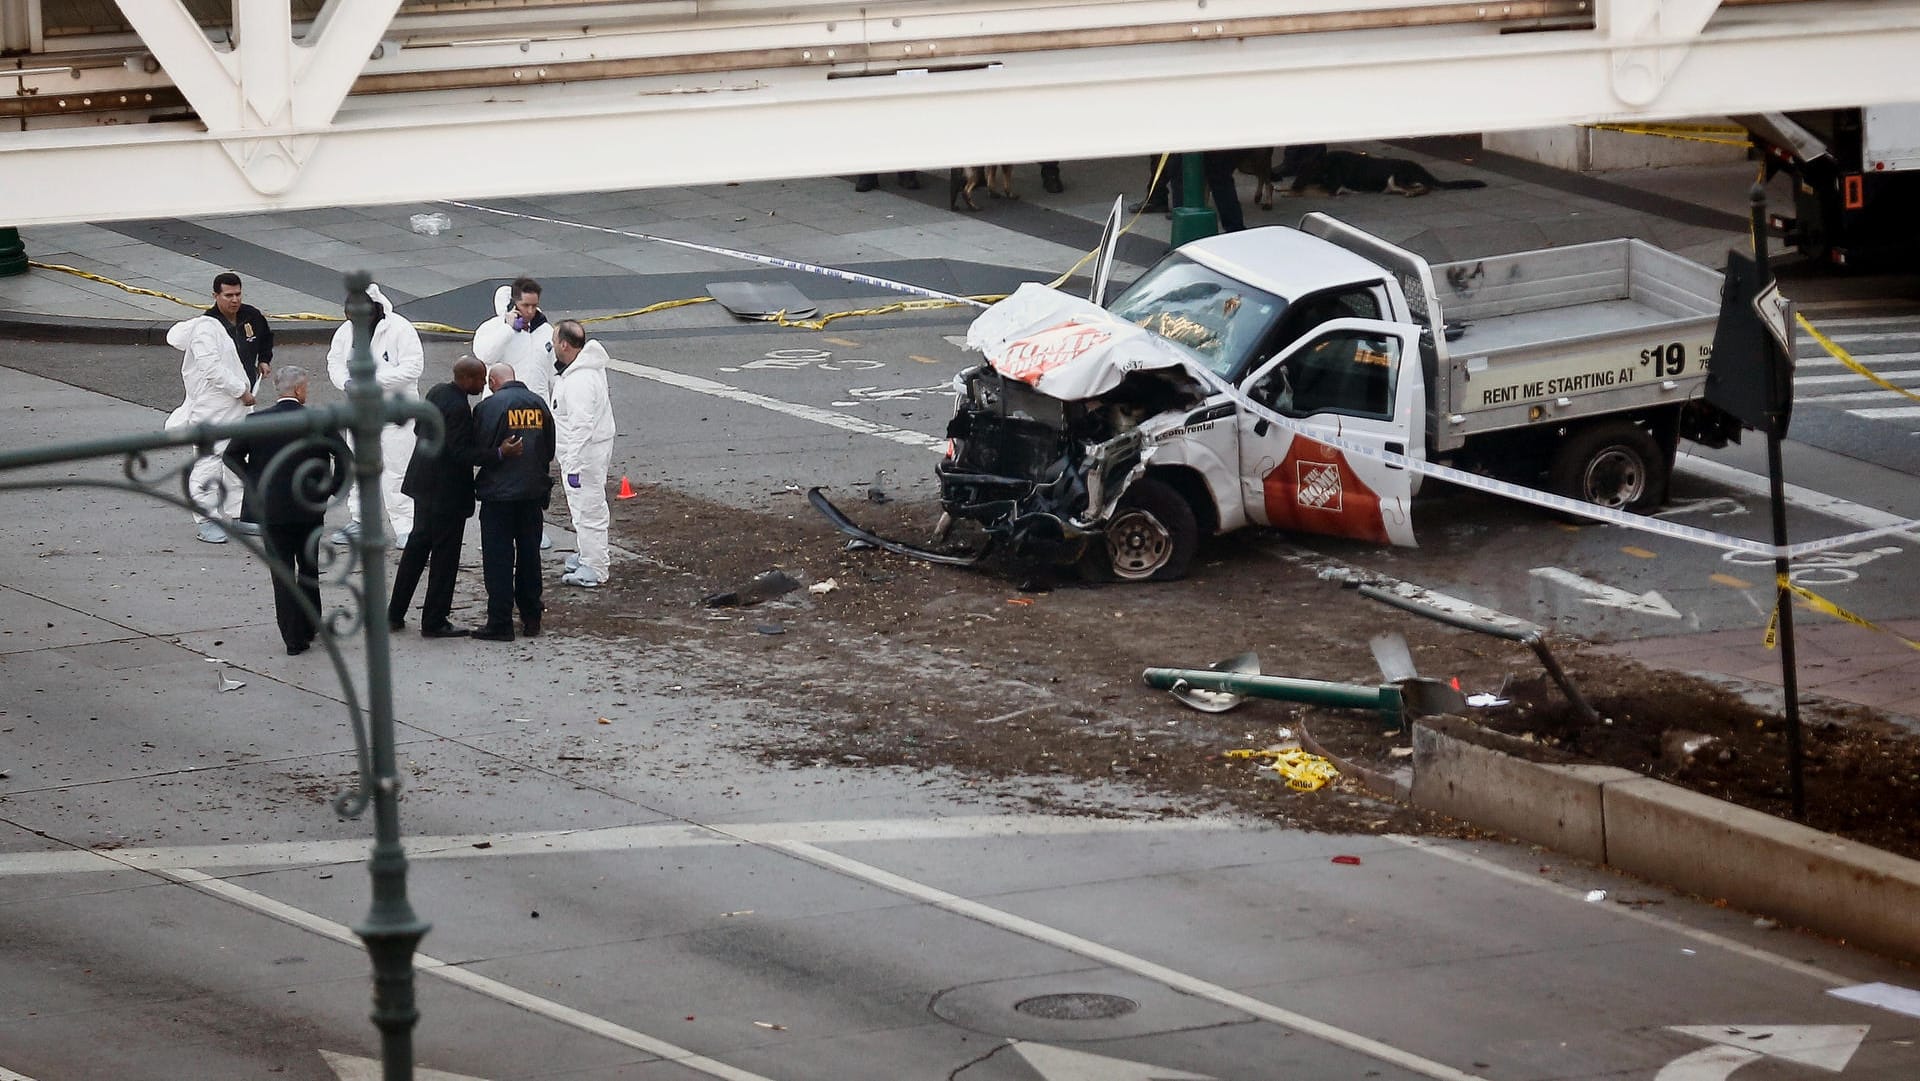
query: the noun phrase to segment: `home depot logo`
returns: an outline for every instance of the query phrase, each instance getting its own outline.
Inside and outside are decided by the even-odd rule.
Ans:
[[[1108,342],[1112,336],[1109,330],[1068,322],[1009,344],[993,365],[1004,375],[1034,385],[1048,371],[1068,363],[1091,350]]]
[[[1343,488],[1337,465],[1330,463],[1310,463],[1302,461],[1296,463],[1298,471],[1298,491],[1297,502],[1304,507],[1340,512],[1343,508]]]

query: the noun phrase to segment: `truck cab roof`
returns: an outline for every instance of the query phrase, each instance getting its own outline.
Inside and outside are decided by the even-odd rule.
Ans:
[[[1213,236],[1184,245],[1180,252],[1209,268],[1290,301],[1331,286],[1382,280],[1384,271],[1366,259],[1319,237],[1286,226],[1268,226]]]

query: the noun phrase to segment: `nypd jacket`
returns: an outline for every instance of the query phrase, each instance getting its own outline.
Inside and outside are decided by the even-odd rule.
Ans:
[[[234,342],[240,360],[250,382],[258,379],[258,363],[272,364],[274,336],[265,316],[254,306],[242,303],[236,312],[233,323],[229,324],[220,314],[217,306],[211,306],[203,314],[219,319]]]
[[[555,453],[555,421],[545,402],[517,379],[502,385],[472,411],[476,445],[484,451],[496,450],[509,436],[519,435],[524,443],[521,456],[496,460],[482,465],[475,482],[476,495],[482,502],[537,501],[544,507],[550,499],[551,480],[550,469]]]

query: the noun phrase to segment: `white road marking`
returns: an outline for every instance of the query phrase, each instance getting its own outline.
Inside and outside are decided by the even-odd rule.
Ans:
[[[1136,821],[1067,818],[1045,815],[977,815],[921,819],[852,819],[729,825],[725,834],[685,821],[518,833],[407,837],[405,843],[409,860],[482,859],[501,856],[588,853],[737,843],[742,835],[762,844],[788,840],[836,843],[864,840],[929,840],[1019,836],[1072,836],[1113,832],[1148,833],[1244,828],[1235,822],[1216,817]],[[134,848],[100,851],[72,850],[0,854],[0,877],[137,870],[158,871],[187,868],[222,871],[280,867],[314,867],[361,863],[369,856],[370,840],[354,840]]]
[[[1009,1042],[1022,1059],[1045,1081],[1217,1081],[1210,1076],[1042,1044],[1016,1040]]]
[[[1888,390],[1863,391],[1803,396],[1798,398],[1798,403],[1811,406],[1824,406],[1841,403],[1881,401],[1913,401],[1908,395]],[[1906,390],[1920,395],[1920,386],[1904,386]]]
[[[1920,416],[1920,406],[1900,406],[1898,407],[1884,407],[1851,409],[1846,411],[1851,415],[1869,419],[1883,420],[1890,419],[1911,419]]]
[[[383,1081],[385,1076],[383,1064],[371,1058],[334,1052],[322,1049],[319,1053],[340,1081]],[[413,1081],[485,1081],[483,1079],[415,1066],[412,1071]]]
[[[23,1074],[1,1067],[0,1068],[0,1081],[34,1081],[34,1079]]]
[[[535,995],[423,953],[414,954],[415,970],[543,1017],[725,1081],[768,1081],[772,1079],[726,1064],[671,1043]],[[346,926],[223,880],[189,869],[161,869],[156,873],[202,892],[354,948],[363,948],[359,938]]]
[[[1819,966],[1785,957],[1706,930],[1692,927],[1627,905],[1609,904],[1600,908],[1617,916],[1670,932],[1690,940],[1719,949],[1832,986],[1842,986],[1855,981]],[[1477,870],[1511,882],[1551,893],[1585,905],[1588,888],[1561,884],[1534,873],[1524,873],[1451,844],[1402,835],[1384,835],[1390,840],[1409,848]]]
[[[1784,487],[1784,495],[1789,504],[1868,529],[1883,529],[1903,524],[1907,518],[1788,482]],[[1676,470],[1728,487],[1769,498],[1769,479],[1763,476],[1692,454],[1681,454],[1676,463]]]
[[[1846,1000],[1874,1006],[1913,1017],[1920,1017],[1920,991],[1882,982],[1875,982],[1828,990],[1828,994]]]
[[[678,388],[761,408],[845,431],[874,436],[917,448],[938,447],[943,441],[937,437],[817,407],[791,402],[752,392],[713,380],[620,360],[609,360],[610,369]]]
[[[1042,924],[892,873],[875,866],[804,843],[782,842],[771,845],[803,860],[982,923],[1148,978],[1181,992],[1219,1004],[1438,1081],[1486,1081],[1481,1077],[1365,1036],[1283,1008],[1048,925]]]
[[[1844,374],[1804,376],[1796,376],[1793,381],[1796,388],[1806,386],[1861,382],[1865,378],[1855,373],[1849,372]],[[1899,379],[1920,376],[1920,371],[1905,369],[1894,371],[1875,369],[1876,373],[1891,381]]]
[[[1752,1058],[1771,1057],[1835,1073],[1845,1070],[1869,1030],[1868,1025],[1719,1025],[1711,1026],[1670,1026],[1668,1030],[1711,1042],[1720,1049],[1740,1052],[1749,1057],[1736,1060],[1729,1056],[1709,1064],[1705,1055],[1689,1055],[1666,1066],[1657,1076],[1655,1081],[1718,1081]],[[1678,1069],[1686,1060],[1698,1057],[1703,1061],[1699,1069]]]
[[[1657,590],[1638,593],[1593,580],[1559,567],[1535,567],[1530,570],[1530,576],[1554,583],[1583,595],[1583,600],[1587,603],[1678,620],[1681,614]]]

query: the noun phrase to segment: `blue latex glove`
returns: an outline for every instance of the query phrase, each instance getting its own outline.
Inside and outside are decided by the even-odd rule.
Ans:
[[[569,487],[577,489],[581,488],[580,478],[580,474],[576,473],[569,473],[566,479]]]
[[[515,313],[512,317],[510,322],[513,330],[517,332],[526,330],[527,326],[527,321],[519,315]]]

